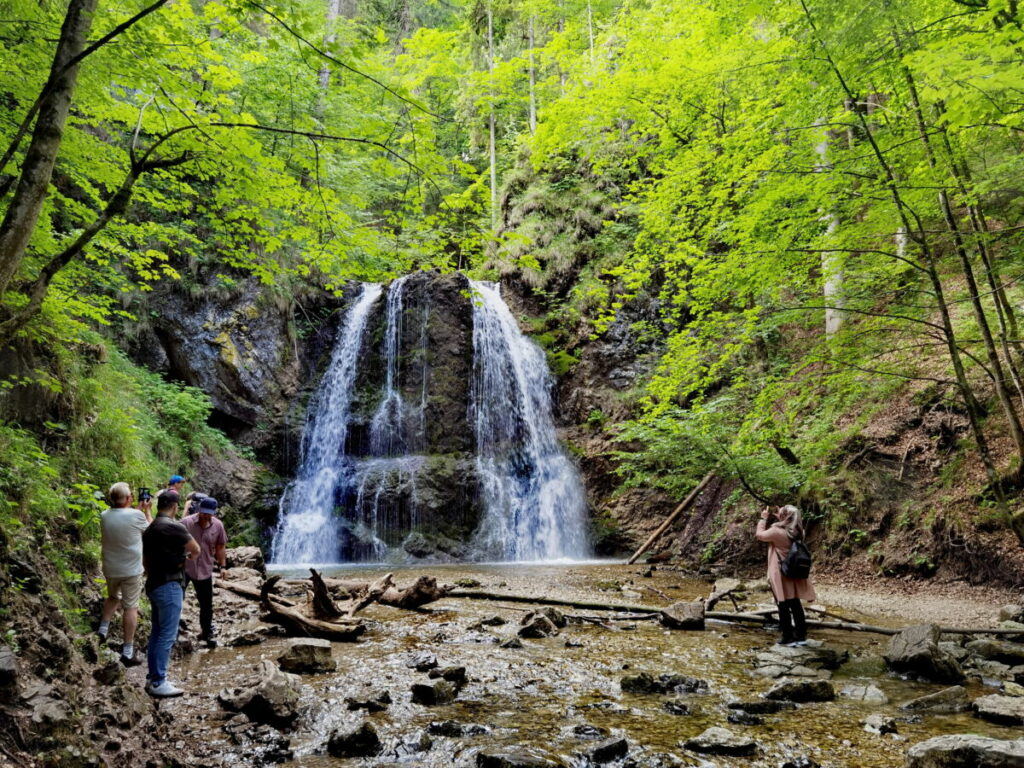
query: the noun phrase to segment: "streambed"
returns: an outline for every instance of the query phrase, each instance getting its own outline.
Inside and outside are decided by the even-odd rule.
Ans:
[[[905,681],[884,674],[880,659],[887,638],[879,635],[830,631],[811,632],[825,646],[849,652],[850,660],[831,674],[837,692],[847,685],[874,684],[888,696],[888,704],[871,704],[840,697],[833,702],[804,704],[794,710],[765,715],[760,725],[727,724],[727,701],[756,699],[775,682],[753,675],[757,653],[769,650],[776,636],[764,630],[709,622],[706,632],[671,632],[652,621],[620,622],[618,632],[591,624],[571,623],[556,636],[522,641],[522,648],[502,648],[498,643],[513,636],[529,606],[452,598],[430,605],[430,611],[411,613],[374,605],[364,612],[369,631],[358,644],[334,644],[335,673],[303,676],[302,715],[288,735],[294,759],[285,765],[307,768],[353,765],[474,766],[477,752],[497,745],[544,748],[575,767],[591,764],[579,756],[595,742],[580,738],[573,728],[588,725],[628,739],[628,766],[777,766],[801,756],[826,766],[900,767],[910,744],[941,734],[972,733],[1014,739],[1016,730],[980,721],[969,714],[910,717],[898,705],[944,686]],[[710,584],[659,568],[649,579],[639,575],[643,567],[601,564],[555,565],[444,565],[420,569],[389,569],[401,584],[427,572],[442,581],[477,580],[486,591],[663,605],[655,589],[681,601],[707,595]],[[220,689],[234,686],[262,659],[275,660],[289,644],[288,638],[272,637],[255,646],[196,651],[175,664],[189,696],[159,705],[180,719],[183,738],[200,740],[214,765],[255,765],[259,745],[235,742],[223,727],[230,715],[215,700]],[[440,666],[465,666],[469,680],[453,704],[426,707],[411,703],[410,686],[427,681],[427,675],[412,668],[415,657],[433,653]],[[379,757],[340,759],[326,755],[323,748],[332,730],[364,721],[372,722],[385,747]],[[757,757],[705,757],[679,746],[712,725],[755,738],[761,749]],[[678,696],[622,693],[620,679],[640,673],[689,675],[708,681],[708,692]],[[385,688],[393,701],[382,713],[348,711],[343,699],[364,697]],[[875,712],[896,717],[898,733],[884,736],[866,732],[859,722]],[[445,721],[482,726],[484,733],[466,736],[425,735],[431,724]],[[383,567],[340,570],[346,578],[382,576]],[[670,698],[689,704],[689,715],[672,715],[663,707]],[[505,625],[474,627],[483,618],[503,617]],[[995,690],[969,683],[972,698]],[[854,614],[854,618],[892,625],[895,621]],[[222,606],[232,600],[218,591]]]

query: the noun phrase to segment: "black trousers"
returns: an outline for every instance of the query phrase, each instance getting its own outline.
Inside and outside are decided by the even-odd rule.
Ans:
[[[777,603],[783,643],[806,640],[807,631],[805,613],[799,598],[788,599]]]
[[[186,582],[186,593],[188,584],[193,584],[199,605],[199,610],[201,633],[201,639],[207,639],[212,635],[213,621],[213,577],[203,580],[195,580],[188,578]]]

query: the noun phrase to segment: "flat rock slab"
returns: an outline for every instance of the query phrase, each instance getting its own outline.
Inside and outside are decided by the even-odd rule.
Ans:
[[[1009,741],[971,735],[946,735],[933,738],[912,746],[907,753],[906,768],[1019,768],[1024,765],[1024,739]]]
[[[839,692],[839,697],[867,703],[880,704],[885,704],[889,701],[887,695],[880,689],[873,685],[863,685],[854,684],[844,686]]]
[[[331,642],[324,639],[303,639],[293,641],[277,660],[280,668],[286,672],[305,674],[331,672],[336,670],[336,663],[331,655]]]
[[[738,735],[727,729],[719,727],[711,727],[698,736],[685,741],[683,745],[686,749],[703,754],[708,754],[730,756],[749,756],[757,753],[759,747],[755,741],[745,736]]]
[[[705,605],[703,600],[677,602],[662,610],[659,615],[659,622],[668,629],[698,631],[705,629]]]
[[[834,688],[831,682],[824,680],[797,680],[785,679],[778,682],[764,694],[767,700],[777,700],[795,702],[824,702],[834,700],[836,696]]]
[[[775,646],[768,651],[761,652],[756,655],[754,674],[774,680],[782,677],[831,678],[831,670],[838,669],[848,658],[848,652],[825,647],[797,647]]]
[[[476,754],[476,768],[564,768],[564,763],[556,757],[541,750],[530,748],[505,748],[501,749],[489,749]]]
[[[987,721],[1003,725],[1014,726],[1024,725],[1024,698],[997,694],[993,694],[978,698],[973,702],[972,707],[978,717]]]
[[[902,709],[920,713],[943,714],[959,713],[970,709],[970,702],[965,687],[957,685],[949,687],[935,693],[919,697],[905,703],[901,707]]]

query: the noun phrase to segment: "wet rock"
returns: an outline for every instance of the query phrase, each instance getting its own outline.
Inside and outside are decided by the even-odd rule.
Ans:
[[[570,639],[566,639],[564,643],[564,647],[569,648],[580,648],[585,647],[584,643],[574,640]]]
[[[940,641],[938,644],[940,649],[947,653],[959,662],[965,662],[972,654],[958,642],[948,641]]]
[[[968,668],[970,677],[978,678],[987,684],[995,684],[991,681],[999,681],[1013,679],[1013,674],[1012,669],[1009,665],[996,661],[975,657],[970,660]]]
[[[624,693],[645,694],[686,693],[702,692],[708,690],[708,684],[703,680],[683,675],[664,674],[655,679],[650,673],[642,673],[638,675],[623,677],[620,682],[621,689]]]
[[[752,714],[774,714],[782,711],[795,709],[796,705],[794,702],[778,700],[759,700],[755,701],[741,701],[729,702],[726,706],[730,709],[736,709],[745,711]]]
[[[617,737],[606,740],[594,745],[584,752],[591,763],[600,765],[612,762],[625,757],[628,753],[628,743],[625,738]]]
[[[425,730],[421,730],[409,737],[398,746],[397,751],[399,755],[411,755],[425,752],[430,750],[433,746],[433,741]]]
[[[713,727],[707,729],[701,734],[684,742],[683,746],[687,749],[704,754],[732,756],[749,756],[754,754],[759,750],[756,742],[747,737],[735,734],[727,729],[719,727]]]
[[[436,656],[431,653],[425,652],[416,655],[407,665],[419,672],[426,672],[438,666],[438,662]]]
[[[905,703],[900,708],[915,712],[937,714],[948,714],[962,712],[970,708],[970,701],[965,688],[959,685],[946,688],[935,693],[919,697]]]
[[[518,636],[515,636],[500,643],[499,647],[507,649],[518,649],[523,648],[523,644]]]
[[[484,626],[501,626],[507,623],[503,617],[495,614],[484,618],[479,623]]]
[[[675,630],[686,630],[693,631],[705,629],[705,606],[703,600],[683,601],[674,603],[661,611],[659,615],[659,621],[663,627]]]
[[[1005,681],[1001,687],[1001,691],[1006,695],[1016,697],[1024,697],[1024,686],[1012,681]]]
[[[874,685],[863,685],[855,684],[844,686],[839,692],[840,697],[868,703],[880,704],[884,704],[888,703],[888,697],[884,692]]]
[[[266,575],[265,559],[263,553],[258,547],[252,546],[240,547],[226,549],[226,562],[228,568],[242,567],[251,569],[264,576]]]
[[[598,739],[607,737],[609,733],[607,729],[589,724],[582,724],[572,727],[572,734],[576,737],[582,739]]]
[[[765,698],[771,700],[779,700],[795,702],[821,702],[835,700],[835,691],[831,682],[824,680],[789,680],[785,679],[778,682],[765,693]]]
[[[790,647],[775,645],[768,651],[757,654],[755,674],[763,677],[776,678],[788,676],[793,677],[831,677],[826,671],[835,670],[848,660],[849,656],[848,652],[822,646],[818,647]]]
[[[440,667],[430,670],[427,676],[431,679],[443,679],[453,684],[456,688],[460,688],[466,684],[467,678],[465,667],[457,666],[450,666],[448,667]]]
[[[331,655],[331,642],[323,639],[303,639],[293,641],[288,648],[278,659],[279,666],[283,671],[304,674],[321,673],[335,671],[337,665]]]
[[[995,694],[979,697],[973,702],[972,707],[978,717],[987,721],[1003,725],[1015,726],[1024,725],[1024,698]]]
[[[412,702],[425,706],[432,706],[448,704],[454,701],[457,693],[456,688],[451,682],[444,680],[437,680],[431,684],[416,683],[412,687]]]
[[[263,642],[266,636],[261,632],[254,630],[250,630],[235,636],[225,644],[230,647],[248,647],[258,645]]]
[[[938,736],[912,746],[907,753],[906,768],[1016,768],[1024,764],[1024,738],[1013,741],[995,739],[973,735],[958,735]]]
[[[804,757],[799,757],[795,759],[784,763],[779,768],[821,768],[820,764],[810,758]]]
[[[476,768],[564,768],[564,763],[549,753],[533,748],[514,747],[508,748],[488,749],[477,754],[476,761]]]
[[[520,638],[537,639],[552,636],[558,634],[558,629],[552,621],[544,614],[531,612],[525,615],[522,621],[522,625],[517,633]]]
[[[678,716],[687,716],[691,714],[691,709],[688,703],[684,701],[676,699],[663,702],[662,708],[670,714]]]
[[[964,681],[964,675],[958,662],[950,655],[938,646],[940,631],[937,625],[931,624],[911,626],[891,637],[884,655],[889,668],[898,673],[907,674],[920,678],[937,682],[958,683]]]
[[[754,726],[763,724],[763,718],[742,710],[734,710],[729,713],[726,720],[731,724],[750,726]]]
[[[1013,622],[1024,623],[1024,605],[1014,604],[1001,606],[999,613],[999,621],[1009,621]]]
[[[365,710],[369,712],[377,712],[384,711],[392,702],[390,694],[387,690],[383,690],[371,694],[364,698],[347,697],[344,699],[347,709],[351,711],[360,710]]]
[[[256,677],[241,687],[232,689],[225,689],[218,694],[218,700],[227,710],[245,713],[252,721],[284,727],[291,724],[297,718],[301,683],[297,676],[283,672],[271,661],[265,660],[258,665]]]
[[[568,623],[563,613],[557,609],[551,606],[546,606],[537,611],[541,614],[548,618],[555,627],[560,629],[565,627]]]
[[[338,729],[330,735],[327,746],[327,750],[330,755],[337,758],[368,757],[380,754],[383,748],[376,731],[370,723],[364,722],[357,727],[345,729]]]
[[[866,732],[881,735],[893,733],[897,733],[896,722],[894,718],[880,714],[873,714],[860,721],[860,723]]]
[[[1024,664],[1024,644],[988,639],[978,639],[966,644],[966,649],[971,652],[980,656],[985,659],[998,662],[1012,666]]]
[[[487,734],[489,731],[488,727],[476,724],[463,724],[453,720],[437,722],[431,722],[427,728],[427,734],[454,738],[475,736]]]

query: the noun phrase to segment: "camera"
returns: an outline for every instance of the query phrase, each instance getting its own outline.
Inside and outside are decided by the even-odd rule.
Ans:
[[[152,495],[149,488],[145,487],[141,487],[139,490],[139,499],[142,503],[148,502],[152,499]]]

